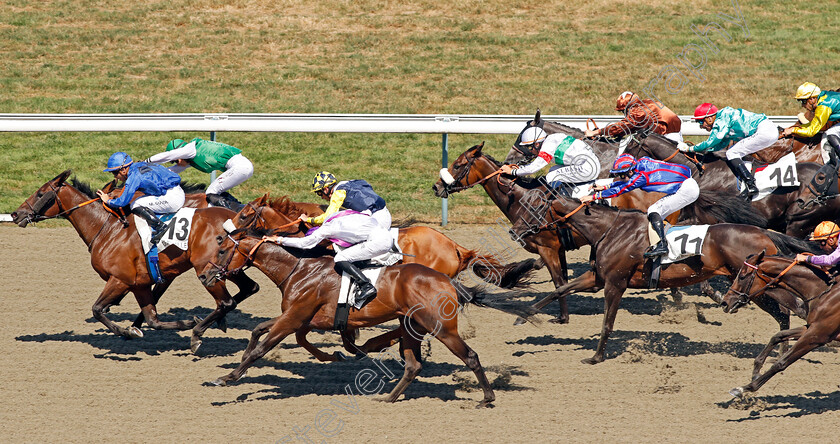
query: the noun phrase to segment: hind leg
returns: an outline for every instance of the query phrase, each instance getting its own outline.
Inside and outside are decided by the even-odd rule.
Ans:
[[[260,337],[267,333],[271,328],[279,319],[279,316],[272,319],[261,323],[256,326],[252,332],[251,337],[247,346],[243,353],[242,360],[255,348],[259,341]]]
[[[572,280],[566,284],[559,287],[551,294],[534,304],[532,307],[538,310],[540,310],[551,302],[556,299],[563,301],[562,306],[566,307],[565,316],[565,322],[563,322],[563,314],[561,313],[560,323],[568,323],[568,311],[565,303],[565,299],[567,295],[580,291],[584,291],[593,288],[597,288],[597,279],[595,273],[590,270],[579,277]],[[521,325],[526,322],[523,318],[518,318],[513,325]]]
[[[173,330],[186,330],[194,327],[197,323],[193,320],[163,321],[159,320],[150,286],[139,286],[132,289],[146,321],[149,326],[154,329]]]
[[[453,319],[447,322],[436,337],[440,341],[454,354],[460,358],[476,375],[479,385],[482,389],[484,394],[484,398],[475,408],[492,407],[492,403],[495,399],[495,395],[483,369],[480,363],[478,355],[467,345],[459,335],[457,331],[457,321]]]
[[[420,361],[421,351],[420,352],[421,340],[411,334],[404,327],[397,330],[402,332],[402,350],[404,355],[405,363],[404,373],[401,379],[388,395],[376,398],[376,400],[387,402],[394,402],[403,394],[407,387],[415,378],[422,368]],[[407,322],[412,323],[412,331],[416,333],[422,338],[425,334],[426,330],[415,323],[409,318],[401,317],[401,327]]]
[[[152,289],[153,302],[156,306],[162,296],[169,287],[173,281],[169,280],[163,282],[159,284],[155,284]],[[144,315],[141,311],[135,319],[134,323],[132,325],[137,328],[141,327],[145,319]]]
[[[225,315],[235,308],[237,304],[228,292],[224,281],[218,281],[211,287],[205,287],[212,296],[216,302],[216,309],[208,315],[205,319],[201,320],[197,318],[198,323],[194,325],[191,338],[191,350],[195,354],[202,343],[201,338],[206,331],[214,322],[221,321],[222,330],[226,332],[226,326],[223,322]]]
[[[295,331],[295,336],[297,343],[311,354],[317,359],[322,362],[329,362],[344,361],[344,356],[339,352],[335,352],[331,355],[322,351],[309,342],[306,338],[307,334],[313,330],[309,327],[305,326]]]

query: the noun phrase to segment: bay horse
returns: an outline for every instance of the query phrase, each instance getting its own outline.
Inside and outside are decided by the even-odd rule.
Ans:
[[[724,310],[733,314],[738,308],[773,287],[783,288],[789,294],[795,296],[794,301],[789,303],[791,309],[805,309],[806,326],[784,330],[776,333],[755,359],[751,382],[743,386],[734,388],[729,392],[732,396],[741,397],[746,392],[755,392],[771,378],[814,349],[831,341],[840,339],[840,287],[834,286],[832,277],[817,266],[803,263],[797,264],[789,258],[774,256],[766,256],[764,251],[746,258],[724,300]],[[794,345],[785,353],[764,373],[760,373],[763,364],[776,345],[789,339],[796,339]]]
[[[134,226],[134,218],[128,218],[125,225],[103,204],[87,185],[73,179],[71,183],[66,182],[72,171],[68,169],[40,187],[11,215],[14,222],[23,228],[32,222],[64,216],[72,225],[90,251],[92,267],[107,284],[92,307],[93,316],[115,334],[127,338],[138,338],[144,335],[137,326],[124,328],[111,321],[105,314],[112,305],[117,305],[130,291],[134,294],[147,324],[154,329],[192,329],[191,349],[194,353],[200,345],[202,336],[211,323],[221,319],[240,302],[258,290],[258,285],[244,274],[230,276],[240,291],[231,297],[223,282],[206,288],[216,302],[216,309],[203,320],[184,320],[165,322],[159,320],[155,306],[158,298],[177,276],[192,268],[199,273],[214,256],[216,250],[215,235],[222,231],[222,223],[235,215],[231,210],[216,207],[196,210],[193,220],[187,252],[176,248],[167,248],[159,253],[159,266],[164,282],[153,289],[154,282],[149,273],[140,239]]]
[[[562,305],[562,315],[569,317],[565,297],[575,292],[596,290],[603,287],[605,305],[601,336],[594,357],[581,361],[588,364],[603,362],[606,342],[612,331],[620,300],[627,288],[649,288],[649,264],[642,254],[651,245],[648,235],[646,214],[637,210],[623,210],[601,205],[583,205],[576,199],[559,196],[550,202],[547,213],[542,220],[522,219],[511,228],[512,235],[520,236],[530,232],[556,229],[558,225],[566,225],[581,234],[591,246],[595,254],[593,268],[577,278],[558,288],[551,294],[533,305],[534,309],[540,309],[556,298]],[[773,251],[796,252],[818,249],[804,241],[750,225],[732,224],[709,225],[700,255],[692,256],[682,261],[662,266],[658,288],[680,287],[701,282],[717,275],[733,277],[747,255],[765,248]],[[773,299],[763,299],[760,304],[784,327],[789,320]]]
[[[496,257],[463,247],[433,228],[422,226],[399,227],[398,245],[405,255],[400,263],[418,263],[443,273],[451,279],[455,279],[468,268],[482,281],[504,288],[522,287],[527,284],[527,280],[534,268],[535,258],[507,265],[500,263]],[[277,229],[285,228],[289,236],[304,236],[307,225],[302,223],[294,224],[302,212],[297,202],[292,202],[286,197],[270,199],[267,194],[247,204],[234,218],[234,225],[239,229],[250,228]],[[349,329],[340,333],[345,350],[353,354],[379,351],[394,344],[401,336],[401,332],[397,329],[371,339],[361,346],[355,345],[352,333]],[[319,350],[305,338],[309,331],[305,328],[295,331],[297,343],[322,362],[345,360],[346,356],[338,351],[330,355]],[[225,236],[219,236],[219,245],[223,242]]]
[[[813,207],[806,206],[812,195],[809,189],[810,184],[822,166],[815,163],[796,163],[800,187],[780,187],[763,199],[751,202],[752,208],[768,221],[768,228],[796,237],[802,238],[808,235],[818,223],[824,220],[833,220],[840,211],[840,200],[834,199]],[[657,134],[650,134],[643,143],[629,145],[625,152],[636,157],[646,156],[655,159],[686,165],[692,170],[692,175],[697,181],[702,194],[712,191],[734,195],[738,193],[736,178],[723,160],[701,163],[678,150],[673,142]],[[704,161],[710,159],[721,159],[717,152],[702,157]]]
[[[249,266],[257,267],[278,286],[282,294],[281,315],[255,328],[239,366],[230,373],[213,381],[214,385],[226,385],[241,378],[249,367],[290,334],[302,329],[332,329],[341,277],[334,269],[334,260],[322,250],[308,250],[288,249],[274,243],[264,241],[263,236],[270,234],[283,234],[275,231],[239,229],[228,235],[219,247],[216,263],[221,265],[208,264],[202,274],[205,285],[214,285],[218,280]],[[476,354],[460,337],[457,330],[457,312],[459,307],[467,302],[490,306],[512,313],[526,313],[521,310],[492,305],[486,294],[451,281],[448,276],[419,264],[402,264],[386,267],[377,281],[378,296],[360,310],[352,310],[348,319],[348,327],[354,329],[376,325],[398,318],[401,326],[401,347],[405,360],[405,371],[400,381],[382,401],[395,402],[422,368],[419,358],[422,339],[426,333],[431,333],[474,372],[485,395],[478,407],[489,406],[495,396]],[[258,339],[267,330],[266,338]]]

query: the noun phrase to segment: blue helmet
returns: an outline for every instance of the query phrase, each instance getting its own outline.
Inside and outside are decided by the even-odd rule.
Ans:
[[[632,155],[628,154],[620,154],[616,159],[614,163],[613,167],[610,171],[611,174],[616,174],[625,173],[631,170],[635,167],[636,163],[636,159]]]
[[[131,165],[133,162],[132,158],[127,153],[123,152],[116,152],[110,156],[107,162],[107,168],[102,171],[107,172],[111,172],[116,171],[124,167]]]

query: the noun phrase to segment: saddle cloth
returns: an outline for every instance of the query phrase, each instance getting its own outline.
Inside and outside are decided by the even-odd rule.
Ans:
[[[397,251],[390,251],[370,259],[370,263],[375,266],[388,266],[393,265],[403,259],[402,251],[398,245],[399,229],[397,228],[391,228],[390,232],[392,239],[392,249]],[[334,250],[338,252],[351,246],[343,247],[334,242],[333,245]]]
[[[191,224],[196,209],[183,207],[173,215],[163,215],[159,218],[166,223],[166,218],[172,217],[168,222],[167,234],[166,232],[157,244],[158,251],[162,251],[170,245],[174,245],[185,252],[188,248],[189,235],[191,230]],[[135,225],[140,236],[143,247],[144,254],[148,254],[152,246],[151,243],[152,231],[147,221],[141,217],[134,215]]]
[[[668,246],[668,255],[661,257],[661,264],[667,264],[672,263],[697,255],[702,255],[702,248],[709,226],[710,225],[687,225],[685,226],[671,226],[666,233],[666,238]]]
[[[757,167],[753,174],[759,193],[751,200],[756,201],[762,199],[774,192],[779,187],[800,186],[796,165],[796,161],[794,153],[788,153],[776,162],[772,164]],[[743,191],[746,186],[738,180],[739,191]],[[748,169],[752,170],[752,162],[745,162]]]
[[[346,273],[342,273],[340,289],[338,301],[339,304],[348,304],[353,306],[357,309],[361,309],[361,303],[357,304],[355,300],[355,284]],[[366,268],[361,270],[362,272],[371,282],[375,286],[384,267],[377,267],[375,268]]]

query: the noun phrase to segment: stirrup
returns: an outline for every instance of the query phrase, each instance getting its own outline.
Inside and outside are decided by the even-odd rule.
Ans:
[[[163,224],[162,228],[158,231],[152,236],[150,241],[152,245],[157,245],[158,243],[169,229],[169,225],[167,224]]]
[[[642,255],[647,258],[648,258],[666,255],[668,254],[668,248],[664,243],[660,242],[655,246],[647,251]]]
[[[354,306],[361,308],[377,296],[377,290],[372,284],[368,283],[367,285],[357,285],[357,289],[355,299]]]

